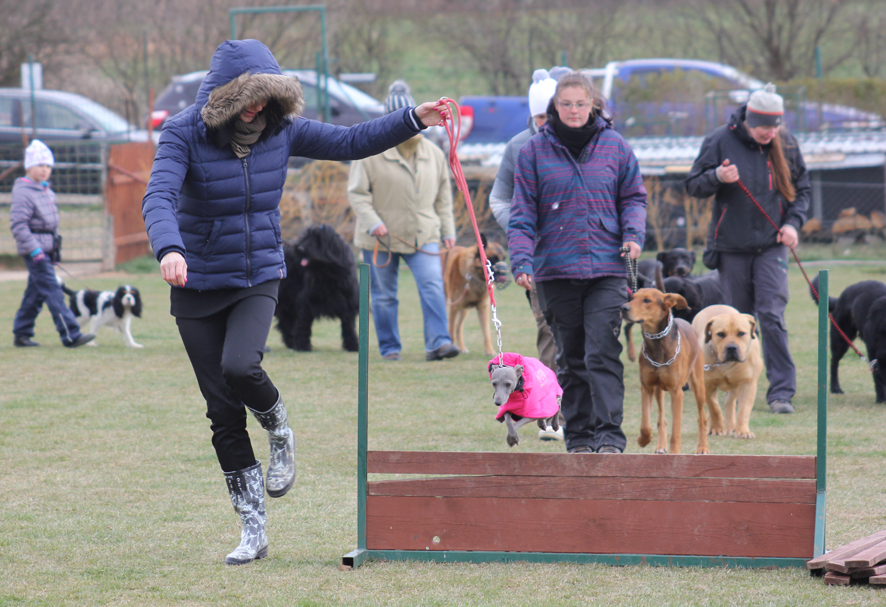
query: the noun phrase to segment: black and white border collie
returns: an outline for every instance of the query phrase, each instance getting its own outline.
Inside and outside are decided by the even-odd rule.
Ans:
[[[131,285],[122,285],[115,291],[96,291],[86,289],[75,291],[62,284],[62,289],[70,298],[70,308],[80,324],[85,331],[88,324],[88,333],[97,334],[99,327],[106,327],[117,330],[124,336],[127,346],[134,348],[140,348],[144,346],[134,341],[131,331],[132,317],[141,317],[142,303],[138,289]],[[88,345],[96,345],[94,340]]]

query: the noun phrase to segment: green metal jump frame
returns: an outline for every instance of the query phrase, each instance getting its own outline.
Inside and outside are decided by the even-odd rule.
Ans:
[[[807,560],[824,554],[826,498],[828,307],[819,305],[818,342],[818,413],[817,456],[637,455],[608,456],[555,454],[408,452],[368,452],[368,413],[369,265],[360,264],[360,284],[357,464],[357,548],[342,557],[342,566],[357,567],[369,559],[447,562],[560,562],[629,565],[770,568],[775,567],[804,567]],[[581,524],[556,528],[557,516],[546,519],[552,526],[526,538],[525,546],[544,546],[543,550],[523,549],[522,539],[511,536],[518,525],[508,526],[490,523],[500,511],[511,508],[509,516],[526,511],[563,513]],[[655,551],[637,552],[629,547],[649,545],[649,529],[636,519],[650,513],[661,516],[662,506],[673,509],[671,524],[678,528],[685,513],[700,519],[690,521],[683,534],[663,535]],[[369,472],[468,476],[399,481],[367,482]],[[633,497],[639,488],[644,493],[657,482],[662,501],[642,502]],[[672,470],[674,478],[631,472],[646,465]],[[819,301],[828,301],[828,270],[819,271]],[[688,534],[690,547],[672,555],[670,540]],[[464,517],[485,507],[474,528],[464,525]],[[636,517],[608,537],[605,530],[619,523],[619,516]],[[643,537],[621,550],[621,536]],[[566,499],[549,499],[548,490],[562,493],[568,484]],[[706,553],[696,554],[686,551],[697,545],[706,545]],[[749,538],[763,547],[759,553],[746,546]],[[368,510],[372,511],[373,531],[367,531]],[[447,549],[448,545],[471,545],[470,549]],[[611,517],[603,523],[594,518],[598,513]],[[722,537],[726,551],[715,555]],[[425,525],[424,515],[440,517]],[[575,549],[575,545],[590,545],[592,550]],[[593,552],[596,542],[608,549]],[[756,499],[757,491],[769,497]]]

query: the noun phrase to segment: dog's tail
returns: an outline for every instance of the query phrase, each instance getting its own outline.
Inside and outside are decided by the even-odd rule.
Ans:
[[[76,291],[70,289],[64,282],[60,276],[56,276],[56,280],[59,285],[64,293],[70,296],[76,295]]]
[[[819,290],[819,278],[817,274],[811,281],[810,295],[815,303],[818,304],[818,298],[817,294]],[[838,299],[834,297],[829,297],[829,303],[828,308],[829,312],[833,312],[836,306]]]
[[[655,269],[654,281],[657,289],[662,292],[666,292],[664,286],[662,266],[658,265]]]

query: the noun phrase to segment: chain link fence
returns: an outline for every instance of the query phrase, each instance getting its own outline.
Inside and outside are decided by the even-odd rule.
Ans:
[[[101,262],[106,257],[108,220],[104,208],[104,190],[107,179],[107,159],[108,144],[103,142],[47,143],[56,159],[51,178],[52,189],[56,194],[60,217],[59,233],[63,236],[62,262]],[[12,187],[15,180],[25,174],[22,160],[24,156],[24,146],[18,142],[0,144],[0,227],[0,257],[17,257],[15,242],[10,230],[10,212],[12,197]]]

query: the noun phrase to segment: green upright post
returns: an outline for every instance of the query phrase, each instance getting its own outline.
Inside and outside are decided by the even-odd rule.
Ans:
[[[358,395],[358,434],[357,438],[358,464],[358,549],[366,549],[366,522],[367,476],[368,424],[368,379],[369,291],[370,271],[369,264],[361,263],[360,268],[359,348]]]
[[[818,403],[817,422],[818,432],[817,436],[816,483],[816,507],[813,557],[821,556],[825,551],[825,532],[827,455],[827,420],[829,331],[828,286],[829,270],[820,270],[819,274],[818,305],[819,314],[818,333]]]
[[[359,567],[368,556],[366,536],[367,472],[368,427],[368,366],[370,269],[368,264],[362,262],[359,267],[360,296],[359,319],[358,389],[357,468],[357,548],[342,557],[342,564],[347,567]]]

